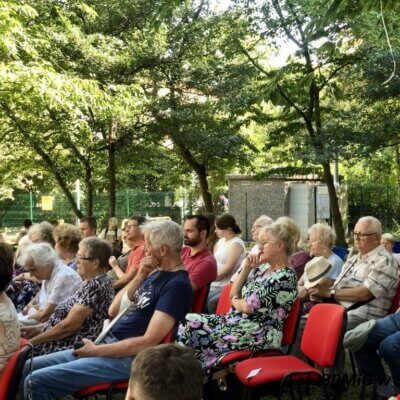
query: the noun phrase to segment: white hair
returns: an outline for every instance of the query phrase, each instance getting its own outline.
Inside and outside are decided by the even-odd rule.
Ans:
[[[48,265],[54,266],[58,260],[57,254],[50,244],[44,242],[42,243],[33,243],[28,246],[24,252],[24,256],[23,260],[25,264],[28,259],[31,259],[36,267],[44,267]]]
[[[266,215],[261,215],[255,220],[254,224],[260,225],[260,227],[272,225],[271,224],[274,222],[273,219]]]
[[[394,236],[390,233],[385,233],[383,234],[382,235],[382,240],[388,241],[389,242],[393,244],[396,240]]]
[[[330,247],[335,243],[336,237],[334,230],[327,224],[323,223],[317,223],[313,225],[308,229],[308,234],[317,236],[318,238],[319,243],[325,244],[326,245]]]
[[[147,239],[155,249],[159,249],[160,247],[164,245],[169,247],[172,253],[180,254],[182,248],[183,242],[183,234],[181,226],[176,223],[172,221],[166,220],[162,220],[160,221],[153,221],[146,223],[143,227],[143,231],[147,238]]]
[[[364,216],[366,217],[361,217],[357,222],[357,224],[361,222],[362,223],[367,223],[370,228],[372,228],[373,233],[375,233],[379,235],[382,235],[382,226],[380,221],[376,218],[372,216]]]

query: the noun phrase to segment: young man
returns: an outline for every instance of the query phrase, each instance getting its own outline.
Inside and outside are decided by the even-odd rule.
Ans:
[[[155,221],[147,224],[144,228],[146,254],[135,277],[116,297],[110,307],[109,313],[114,319],[97,344],[85,339],[83,347],[75,351],[68,350],[33,358],[33,373],[29,378],[30,360],[25,364],[23,376],[24,384],[24,397],[28,397],[29,390],[32,390],[32,400],[49,400],[65,396],[93,384],[129,379],[131,364],[134,357],[143,349],[160,343],[163,339],[189,311],[192,304],[192,291],[188,275],[180,258],[183,237],[181,227],[172,221]]]
[[[201,400],[203,389],[203,380],[204,376],[200,363],[196,358],[192,349],[182,346],[171,344],[164,344],[143,350],[132,363],[132,367],[128,391],[125,400]]]
[[[217,277],[217,266],[216,261],[213,255],[208,249],[207,240],[210,230],[208,219],[202,215],[190,215],[185,217],[184,228],[184,246],[181,253],[182,260],[189,274],[189,277],[192,285],[193,291],[199,290],[208,285]]]
[[[81,219],[80,218],[79,228],[81,232],[83,238],[89,237],[92,236],[96,236],[96,226],[97,228],[95,216],[94,217],[88,216],[90,217],[85,217]]]
[[[125,272],[118,266],[118,263],[112,263],[111,265],[118,278],[118,279],[113,282],[113,287],[116,289],[121,289],[134,278],[140,266],[140,263],[144,256],[144,236],[141,228],[142,228],[146,221],[145,217],[141,216],[131,216],[129,219],[125,227],[126,239],[133,243],[132,250],[130,253],[127,268]]]

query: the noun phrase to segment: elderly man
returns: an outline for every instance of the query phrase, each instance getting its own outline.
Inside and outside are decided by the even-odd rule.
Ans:
[[[21,325],[35,325],[48,319],[53,312],[56,306],[71,295],[76,289],[82,281],[79,275],[73,269],[68,267],[59,260],[55,251],[48,243],[33,243],[26,248],[24,255],[24,262],[25,268],[30,275],[42,281],[40,292],[25,307],[22,312],[18,314]]]
[[[182,227],[171,221],[155,221],[147,224],[144,228],[146,254],[134,279],[118,293],[110,308],[109,313],[114,319],[96,341],[96,344],[84,338],[84,346],[75,351],[68,350],[33,358],[33,374],[28,378],[29,362],[26,363],[24,370],[24,394],[27,399],[30,389],[34,400],[48,400],[62,397],[93,384],[129,379],[131,363],[135,355],[143,349],[158,344],[176,325],[190,309],[192,302],[192,290],[188,276],[180,257],[183,240]]]
[[[359,250],[359,254],[353,256],[343,265],[341,273],[336,280],[332,288],[326,288],[320,285],[310,289],[310,299],[317,299],[329,298],[338,302],[348,309],[346,331],[352,330],[361,323],[371,319],[376,319],[386,315],[391,305],[392,299],[396,291],[398,274],[397,264],[381,243],[382,228],[380,221],[370,215],[359,219],[355,226],[353,234],[355,247]],[[339,353],[335,372],[341,374],[344,369],[344,352],[343,347]],[[342,387],[332,387],[334,391],[343,391]]]
[[[326,288],[320,285],[310,289],[310,296],[314,299],[329,298],[338,302],[348,309],[347,330],[353,329],[359,324],[370,319],[376,319],[386,315],[391,304],[392,299],[396,291],[398,274],[397,264],[381,243],[382,228],[380,221],[370,215],[359,219],[355,226],[353,234],[355,247],[359,250],[359,254],[352,256],[343,266],[342,271],[336,280],[332,288]]]
[[[184,228],[184,246],[181,253],[182,260],[189,274],[189,276],[192,286],[194,292],[210,284],[217,276],[217,264],[215,258],[208,248],[207,240],[210,230],[210,226],[207,218],[202,215],[190,215],[185,217]]]

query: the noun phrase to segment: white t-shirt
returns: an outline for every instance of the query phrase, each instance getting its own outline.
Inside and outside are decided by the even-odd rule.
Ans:
[[[214,256],[217,262],[217,268],[218,274],[227,261],[230,247],[236,243],[240,245],[243,250],[236,264],[233,269],[231,274],[220,281],[215,281],[211,283],[211,288],[222,287],[226,286],[229,282],[231,277],[237,270],[246,256],[245,251],[245,245],[243,241],[240,237],[235,236],[231,239],[227,240],[224,238],[219,239],[215,247]]]

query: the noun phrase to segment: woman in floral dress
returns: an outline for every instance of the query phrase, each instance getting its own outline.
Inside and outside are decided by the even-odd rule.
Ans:
[[[206,369],[214,367],[222,356],[229,352],[244,349],[259,350],[280,347],[282,338],[283,323],[290,310],[297,295],[297,280],[295,272],[289,267],[289,257],[296,248],[296,244],[293,233],[290,228],[278,223],[262,228],[259,233],[261,254],[248,256],[241,272],[235,280],[231,290],[232,309],[224,315],[188,314],[183,324],[179,325],[178,342],[195,349],[196,355]]]

